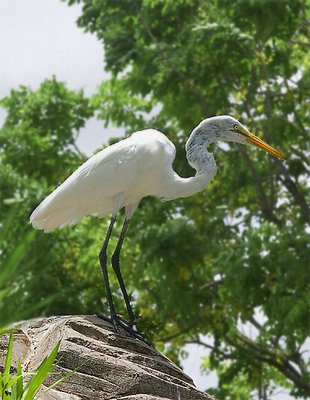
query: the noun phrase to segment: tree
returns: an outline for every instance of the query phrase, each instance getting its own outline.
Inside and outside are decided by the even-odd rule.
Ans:
[[[106,69],[112,73],[111,80],[103,83],[93,101],[103,120],[124,126],[129,130],[150,126],[164,130],[177,145],[178,153],[175,167],[182,175],[192,173],[185,161],[182,146],[191,129],[203,118],[216,114],[233,114],[275,146],[283,150],[289,157],[286,163],[237,146],[214,148],[220,168],[216,180],[207,190],[193,198],[164,203],[149,199],[144,201],[131,227],[131,243],[127,245],[124,272],[133,289],[139,292],[136,306],[148,321],[157,321],[153,336],[158,342],[169,343],[170,354],[179,355],[184,343],[195,342],[211,350],[207,366],[218,371],[220,382],[216,392],[219,397],[225,395],[228,382],[246,382],[246,399],[257,389],[262,399],[268,386],[274,383],[288,387],[294,396],[306,396],[310,394],[309,372],[302,348],[309,333],[309,278],[307,267],[309,238],[306,229],[310,215],[308,202],[307,167],[306,95],[309,73],[306,55],[308,21],[305,0],[238,0],[233,3],[226,0],[203,1],[171,0],[164,1],[68,0],[68,4],[83,3],[83,11],[78,23],[80,27],[95,34],[102,41],[105,51]],[[214,337],[211,344],[203,339],[210,334]]]
[[[74,245],[69,242],[65,231],[49,236],[33,231],[29,223],[29,215],[36,205],[62,180],[85,159],[84,155],[78,154],[75,148],[75,138],[79,129],[84,126],[86,120],[93,114],[93,110],[83,93],[70,91],[64,84],[53,78],[43,82],[39,88],[35,91],[23,86],[17,90],[13,90],[9,96],[1,100],[1,106],[5,108],[7,113],[6,120],[0,131],[0,164],[0,189],[1,193],[0,218],[2,228],[0,261],[1,271],[0,287],[5,295],[1,300],[1,312],[0,325],[16,322],[18,319],[37,316],[39,303],[44,311],[45,315],[82,312],[85,299],[71,293],[80,292],[86,283],[79,281],[78,271],[74,271],[74,263],[77,257]]]

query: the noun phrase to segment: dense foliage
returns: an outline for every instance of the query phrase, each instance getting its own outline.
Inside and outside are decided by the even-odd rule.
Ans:
[[[10,96],[2,100],[1,105],[7,110],[7,117],[0,133],[1,152],[0,157],[0,187],[1,195],[0,216],[3,232],[1,236],[1,270],[6,270],[14,263],[16,279],[11,284],[12,288],[11,295],[2,299],[1,308],[0,325],[16,320],[16,316],[28,317],[34,315],[34,306],[45,301],[45,312],[49,314],[66,313],[82,311],[76,295],[72,297],[71,292],[76,293],[79,285],[84,287],[85,282],[77,280],[76,270],[72,276],[71,271],[76,258],[74,247],[68,242],[66,232],[48,236],[37,234],[33,237],[34,232],[29,225],[29,215],[38,202],[68,175],[68,171],[81,163],[82,157],[75,152],[73,147],[76,133],[84,124],[86,119],[92,115],[92,109],[82,93],[74,93],[53,78],[44,82],[36,92],[24,87],[12,91]],[[8,274],[6,280],[0,279],[0,286],[8,284]],[[14,292],[19,288],[19,296]],[[47,301],[54,295],[53,301]]]
[[[1,222],[16,203],[16,221],[6,239],[3,254],[8,256],[16,244],[16,237],[26,236],[28,215],[36,203],[81,162],[82,157],[74,147],[75,133],[96,110],[103,122],[125,127],[127,132],[144,127],[154,127],[164,131],[175,143],[178,151],[174,167],[181,176],[193,174],[185,159],[184,143],[192,128],[203,118],[217,114],[232,114],[273,145],[288,155],[288,161],[284,163],[263,153],[238,146],[214,146],[218,167],[217,178],[205,191],[190,198],[164,203],[154,199],[144,199],[131,224],[123,255],[123,272],[129,288],[137,294],[135,308],[143,317],[141,325],[168,354],[177,360],[185,343],[197,343],[211,351],[202,368],[217,370],[220,387],[207,389],[221,399],[267,398],[277,384],[288,388],[293,396],[305,397],[310,394],[309,373],[304,347],[310,329],[309,310],[309,218],[307,175],[308,142],[306,96],[309,85],[309,62],[306,57],[308,25],[305,0],[212,0],[143,0],[130,1],[114,0],[67,0],[70,4],[83,3],[83,12],[78,22],[79,26],[95,34],[104,45],[106,69],[111,72],[111,80],[102,83],[98,93],[89,100],[80,93],[73,93],[54,79],[44,82],[36,93],[22,87],[1,102],[9,114],[1,132],[1,159],[0,184],[4,199],[0,212]],[[34,304],[52,294],[56,297],[46,304],[45,313],[93,312],[100,308],[102,300],[97,254],[105,228],[95,220],[88,219],[74,227],[48,236],[37,233],[23,262],[25,270],[19,284],[25,287],[22,304]],[[118,286],[112,281],[115,293]]]

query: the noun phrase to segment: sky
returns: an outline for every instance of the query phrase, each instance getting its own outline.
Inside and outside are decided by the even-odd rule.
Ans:
[[[57,79],[66,82],[70,89],[77,90],[83,88],[87,96],[95,93],[97,86],[109,76],[104,71],[104,56],[102,46],[95,36],[84,32],[76,26],[75,22],[80,14],[81,8],[79,4],[71,7],[59,0],[0,0],[0,53],[1,57],[0,72],[0,98],[9,95],[11,89],[17,88],[21,84],[36,89],[44,79],[49,78],[55,75]],[[92,118],[80,133],[77,144],[82,151],[90,155],[111,137],[122,134],[122,130],[110,127],[105,129],[101,121]],[[186,349],[189,355],[183,362],[183,367],[186,373],[192,377],[197,387],[202,390],[216,383],[216,377],[213,372],[207,376],[200,373],[201,358],[206,355],[205,351],[194,345],[188,345]],[[271,400],[287,400],[292,398],[281,391],[277,396],[273,396]],[[0,107],[0,127],[6,117],[4,111]]]
[[[94,93],[97,87],[108,75],[104,72],[103,65],[104,58],[102,46],[95,36],[84,32],[76,26],[75,22],[80,14],[81,7],[79,5],[70,7],[59,0],[0,0],[0,52],[1,56],[0,77],[0,99],[9,94],[11,89],[16,88],[21,84],[36,89],[44,79],[50,78],[54,75],[61,81],[65,81],[70,89],[77,90],[83,88],[87,96]],[[109,137],[118,134],[123,131],[114,128],[104,129],[102,122],[92,118],[80,133],[77,144],[86,154],[91,155],[95,149],[106,143]],[[0,109],[0,125],[2,124],[5,116],[3,109]]]

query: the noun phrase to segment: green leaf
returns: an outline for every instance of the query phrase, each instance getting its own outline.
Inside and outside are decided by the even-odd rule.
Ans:
[[[23,383],[23,378],[21,365],[20,358],[18,361],[17,370],[17,374],[19,378],[16,383],[16,395],[17,399],[21,399],[21,398],[23,394],[24,389],[23,388],[24,384]]]
[[[17,389],[18,381],[20,380],[21,376],[22,375],[18,375],[15,377],[10,379],[7,385],[7,390],[11,389],[11,395],[13,399],[15,399],[20,400],[21,396],[18,397],[18,393]]]
[[[63,377],[58,380],[50,386],[44,391],[44,393],[47,392],[52,389],[59,385],[66,380],[72,376],[80,367],[80,366],[76,368],[68,373]]]
[[[29,231],[21,242],[17,244],[17,245],[13,252],[12,252],[8,258],[5,263],[5,269],[2,270],[0,276],[0,284],[1,286],[5,285],[9,281],[22,260],[23,259],[31,241],[32,241],[34,237],[36,232],[34,231]]]
[[[9,288],[1,289],[0,292],[0,302],[11,290],[11,288],[7,287]]]
[[[10,332],[8,346],[6,358],[5,360],[4,371],[2,376],[3,386],[6,387],[9,381],[11,364],[12,359],[13,343],[13,334],[14,333]]]
[[[55,347],[49,356],[44,359],[38,368],[35,374],[27,384],[21,400],[32,400],[49,373],[53,370],[53,364],[59,351],[60,341]]]
[[[3,396],[3,375],[0,371],[0,398],[4,397]]]

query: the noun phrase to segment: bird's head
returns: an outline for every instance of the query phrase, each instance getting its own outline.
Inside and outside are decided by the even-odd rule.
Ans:
[[[207,142],[223,141],[239,143],[245,145],[252,145],[259,148],[280,159],[285,161],[286,157],[284,155],[261,139],[252,133],[236,119],[233,116],[219,116],[208,118],[204,120],[200,123],[196,129],[203,131],[207,134]]]

